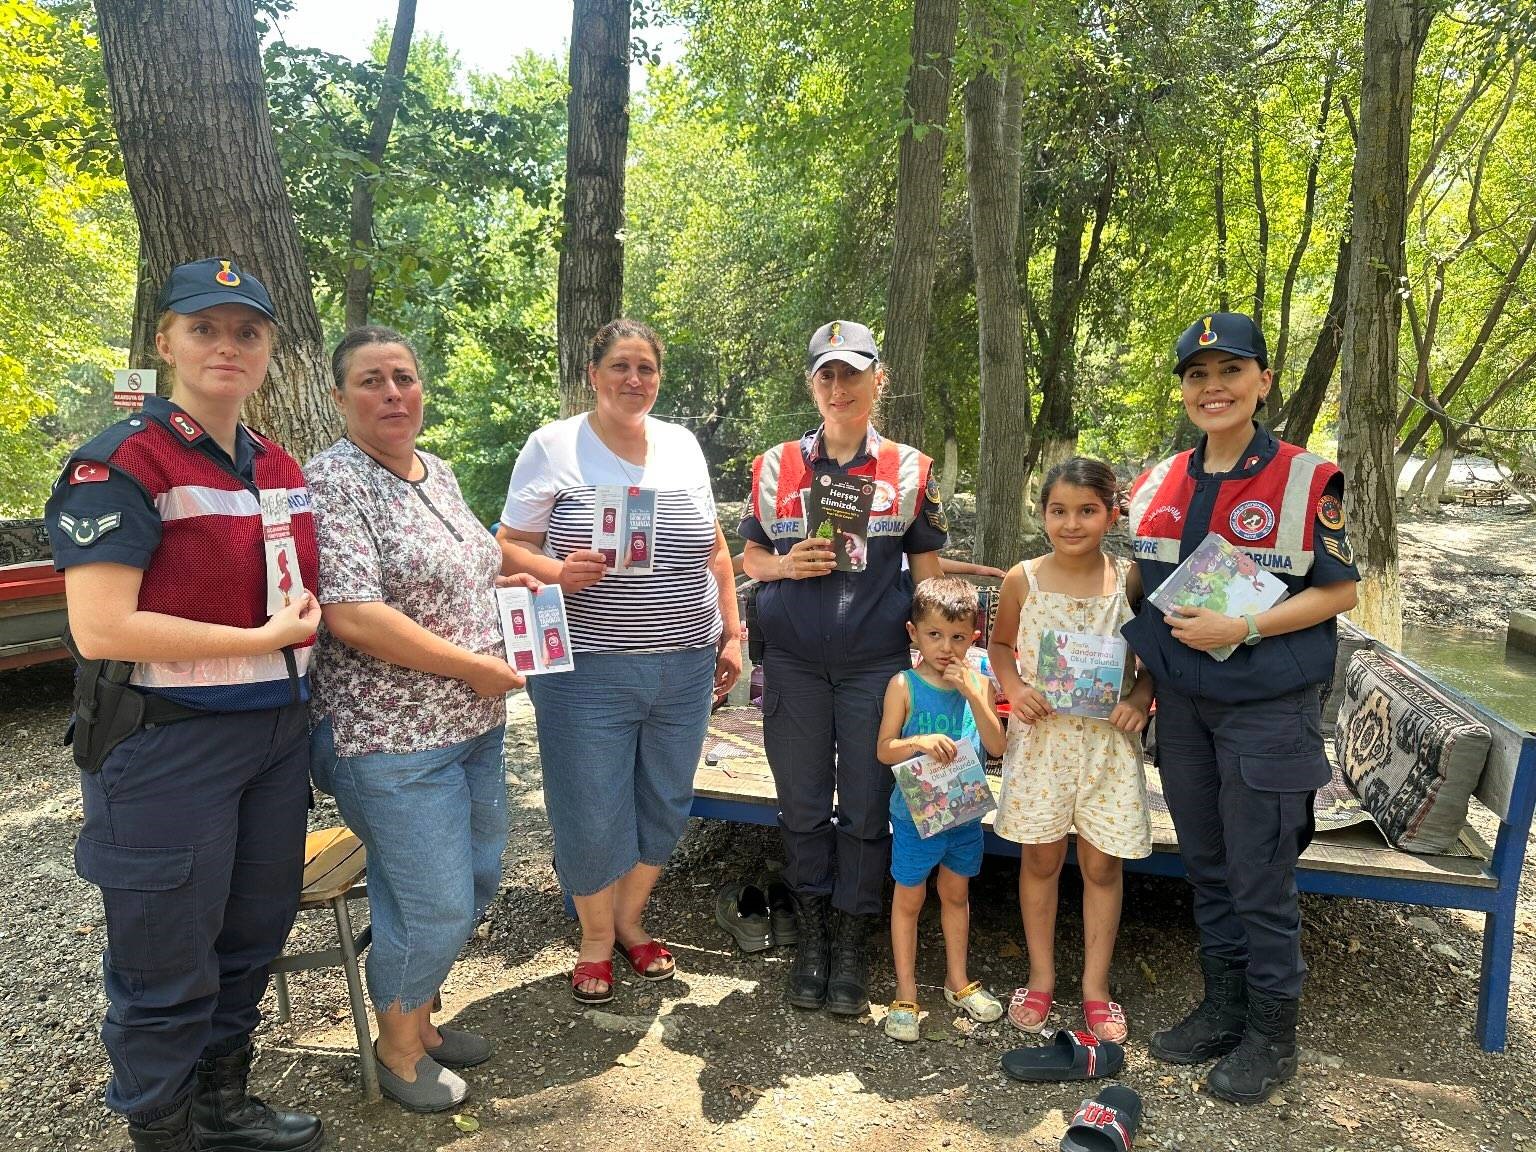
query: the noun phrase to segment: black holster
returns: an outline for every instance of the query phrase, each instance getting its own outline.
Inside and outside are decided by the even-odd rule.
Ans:
[[[134,665],[128,661],[85,660],[66,631],[65,644],[77,662],[77,676],[73,701],[74,712],[66,742],[72,744],[74,760],[79,768],[88,773],[98,772],[111,750],[141,728],[187,719],[206,713],[160,697],[143,693],[128,684]]]
[[[752,664],[756,665],[762,662],[765,650],[765,642],[760,627],[757,602],[757,596],[761,586],[758,582],[754,581],[747,585],[744,591],[744,609],[743,614],[747,630],[748,648],[748,657]]]

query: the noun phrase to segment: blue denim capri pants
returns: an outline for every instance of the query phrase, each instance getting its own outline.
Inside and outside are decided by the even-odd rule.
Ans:
[[[684,832],[691,807],[694,780],[710,714],[717,649],[713,646],[665,652],[577,652],[572,671],[529,678],[528,690],[535,706],[546,807],[554,837],[555,867],[563,887],[574,896],[589,896],[612,885],[639,863],[663,867]]]
[[[403,754],[379,753],[337,757],[328,719],[314,729],[312,770],[317,787],[334,795],[344,821],[365,845],[372,938],[366,966],[367,989],[376,1010],[412,1011],[433,999],[481,914],[497,894],[508,831],[508,804],[503,757],[505,726],[499,726],[468,740],[439,748]]]

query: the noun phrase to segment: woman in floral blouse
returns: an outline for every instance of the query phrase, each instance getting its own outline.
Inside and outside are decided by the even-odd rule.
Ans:
[[[493,594],[501,563],[501,549],[466,505],[448,464],[415,448],[423,417],[423,391],[414,351],[397,332],[369,326],[348,333],[333,353],[334,398],[346,420],[346,437],[313,458],[305,469],[319,541],[323,623],[316,668],[315,780],[336,797],[342,816],[367,847],[373,938],[366,980],[379,1024],[377,1050],[382,1091],[412,1111],[436,1111],[458,1106],[469,1092],[453,1070],[487,1060],[491,1046],[478,1036],[431,1023],[435,994],[498,885],[508,823],[503,761],[505,694],[523,682],[504,659]]]

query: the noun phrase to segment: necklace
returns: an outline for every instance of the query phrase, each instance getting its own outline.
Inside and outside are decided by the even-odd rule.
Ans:
[[[595,410],[588,414],[588,426],[607,452],[620,467],[632,486],[638,486],[649,463],[650,447],[648,436],[645,445],[645,458],[639,466],[639,474],[634,473],[631,462],[622,457],[612,449],[604,438],[597,424],[597,414]]]

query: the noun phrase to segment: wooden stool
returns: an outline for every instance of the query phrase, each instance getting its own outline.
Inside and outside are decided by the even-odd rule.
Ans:
[[[338,936],[338,947],[296,954],[283,953],[268,966],[274,980],[278,1021],[286,1023],[291,1016],[286,973],[340,964],[345,971],[366,1096],[371,1100],[381,1096],[358,958],[371,942],[371,925],[354,937],[347,905],[349,899],[366,898],[366,852],[358,838],[346,827],[334,827],[308,833],[306,838],[304,880],[299,907],[301,911],[330,907],[335,919]]]

